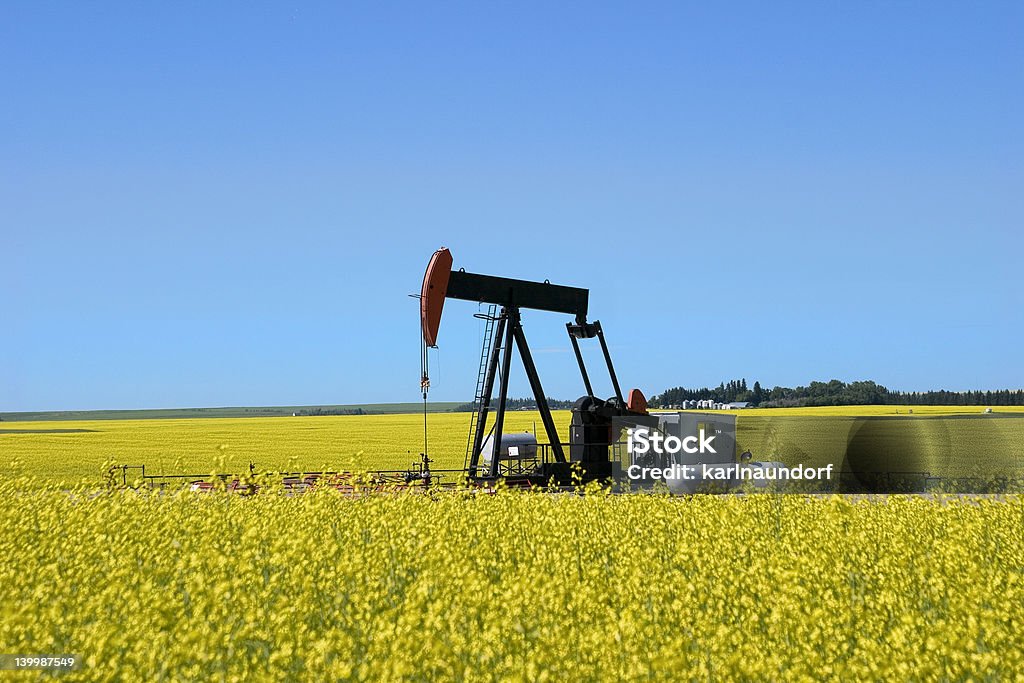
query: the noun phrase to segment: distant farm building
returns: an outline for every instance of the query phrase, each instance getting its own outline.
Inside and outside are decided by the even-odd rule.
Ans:
[[[674,404],[667,406],[669,409],[696,410],[725,410],[742,409],[751,407],[749,402],[739,402],[723,403],[708,399],[701,400],[684,400],[679,404]]]

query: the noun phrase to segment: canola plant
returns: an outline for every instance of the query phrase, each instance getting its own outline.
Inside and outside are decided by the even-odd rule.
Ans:
[[[708,496],[611,495],[595,487],[575,494],[434,492],[347,495],[328,489],[292,496],[266,489],[253,496],[64,488],[10,476],[0,481],[0,652],[76,656],[80,665],[60,678],[91,681],[226,680],[767,680],[1021,680],[1024,664],[1024,502],[1019,498],[849,498],[788,495]]]

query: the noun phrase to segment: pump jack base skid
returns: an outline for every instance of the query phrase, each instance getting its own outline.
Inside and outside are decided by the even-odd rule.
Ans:
[[[468,477],[471,485],[493,486],[499,480],[508,488],[543,488],[553,485],[557,487],[573,487],[593,482],[609,484],[613,477],[611,461],[586,463],[576,462],[551,462],[541,464],[536,472],[527,474]]]

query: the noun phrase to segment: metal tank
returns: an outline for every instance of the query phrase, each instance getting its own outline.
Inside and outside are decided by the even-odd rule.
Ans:
[[[537,461],[537,440],[534,434],[527,432],[521,433],[506,433],[502,434],[498,451],[499,471],[506,473],[521,473],[525,470],[533,468]],[[481,451],[481,467],[489,470],[494,454],[494,442],[493,435],[489,435],[484,442]]]

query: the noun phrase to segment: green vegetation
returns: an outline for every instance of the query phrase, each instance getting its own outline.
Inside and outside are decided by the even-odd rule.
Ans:
[[[710,400],[721,403],[746,402],[758,407],[864,406],[873,405],[988,406],[1024,406],[1024,390],[977,391],[957,392],[946,391],[910,392],[893,391],[872,381],[857,381],[848,383],[834,379],[828,382],[812,382],[807,386],[792,388],[777,386],[771,389],[763,388],[758,381],[748,388],[746,378],[721,384],[716,388],[687,389],[677,386],[649,399],[652,406],[666,407],[680,404],[687,400]]]

